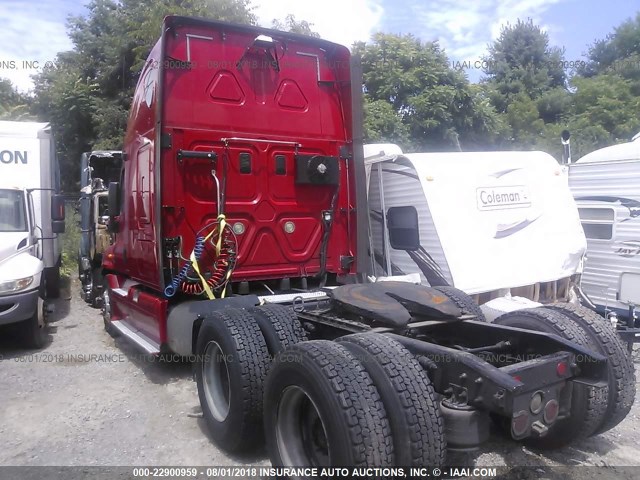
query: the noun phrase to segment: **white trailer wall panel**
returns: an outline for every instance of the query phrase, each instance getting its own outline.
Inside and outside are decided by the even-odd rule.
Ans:
[[[627,304],[618,300],[622,274],[640,275],[640,194],[640,159],[632,160],[614,160],[621,157],[617,153],[612,161],[602,161],[603,152],[609,149],[603,149],[587,156],[570,166],[569,184],[578,205],[582,222],[587,238],[588,247],[582,283],[583,290],[596,305],[624,310],[628,308]],[[613,153],[620,152],[620,146]]]

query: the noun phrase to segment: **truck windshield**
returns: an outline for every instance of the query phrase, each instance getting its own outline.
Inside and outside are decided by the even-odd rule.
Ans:
[[[23,192],[18,190],[12,190],[0,189],[0,232],[13,232],[26,231],[27,229],[25,201]]]

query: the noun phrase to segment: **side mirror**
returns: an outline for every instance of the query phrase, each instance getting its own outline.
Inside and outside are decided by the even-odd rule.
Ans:
[[[65,229],[65,206],[64,197],[58,194],[54,194],[51,198],[51,211],[52,229],[52,233],[57,234],[64,233]]]
[[[398,250],[414,251],[420,249],[419,226],[417,210],[412,206],[404,206],[402,207],[390,207],[387,213],[387,223],[389,235],[389,239],[391,247]]]
[[[121,197],[120,187],[120,183],[116,182],[110,182],[108,189],[108,206],[109,220],[107,224],[108,231],[112,233],[117,233],[118,229],[118,221],[114,218],[121,214],[121,205],[120,201]]]
[[[108,190],[108,210],[110,218],[117,216],[121,213],[120,196],[120,184],[117,182],[110,182]]]

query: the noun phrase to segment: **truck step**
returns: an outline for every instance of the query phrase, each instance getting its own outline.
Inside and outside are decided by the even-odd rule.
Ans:
[[[160,345],[149,338],[141,332],[135,329],[123,321],[121,320],[116,320],[111,322],[112,326],[119,332],[133,342],[147,353],[153,355],[160,354]]]

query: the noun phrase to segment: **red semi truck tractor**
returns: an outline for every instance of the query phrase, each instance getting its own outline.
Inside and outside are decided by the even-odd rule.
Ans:
[[[193,358],[203,415],[215,441],[229,451],[247,450],[266,440],[272,463],[284,466],[338,466],[442,465],[447,449],[472,449],[488,438],[490,417],[496,417],[513,438],[552,448],[610,429],[626,417],[634,398],[634,372],[624,347],[611,327],[578,306],[565,304],[509,313],[488,324],[469,296],[447,285],[425,286],[398,281],[371,282],[371,264],[361,128],[361,84],[358,63],[344,46],[296,34],[185,17],[166,17],[160,38],[145,64],[134,97],[124,146],[121,179],[109,185],[109,225],[114,241],[103,257],[105,280],[103,311],[106,330],[124,335],[152,355],[168,352]],[[382,218],[390,248],[410,251],[420,248],[418,217],[412,204],[373,213]]]

